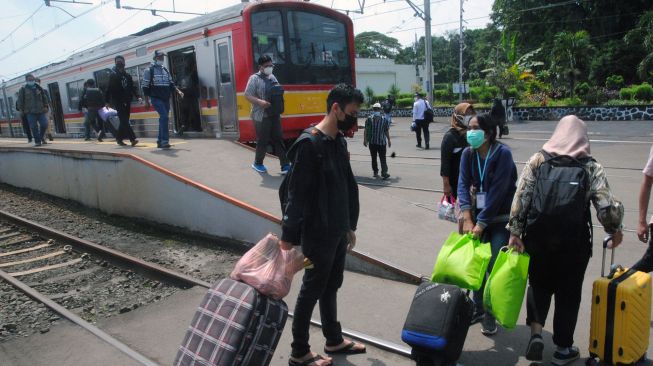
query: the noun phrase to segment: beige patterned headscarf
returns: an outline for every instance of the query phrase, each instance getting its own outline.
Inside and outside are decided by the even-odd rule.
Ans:
[[[551,138],[543,146],[543,150],[550,154],[555,156],[562,155],[567,155],[577,159],[582,158],[590,157],[590,144],[586,123],[573,114],[562,118],[559,122]]]

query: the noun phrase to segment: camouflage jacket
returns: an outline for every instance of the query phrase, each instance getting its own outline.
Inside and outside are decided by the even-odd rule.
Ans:
[[[624,215],[624,208],[622,203],[613,196],[603,167],[598,163],[592,160],[587,163],[585,167],[590,177],[590,199],[596,209],[598,219],[608,234],[613,233],[621,229]],[[510,218],[507,228],[513,235],[520,236],[525,232],[527,219],[536,182],[536,174],[540,166],[545,160],[544,156],[540,151],[532,156],[524,168],[520,177],[515,195],[512,204]]]

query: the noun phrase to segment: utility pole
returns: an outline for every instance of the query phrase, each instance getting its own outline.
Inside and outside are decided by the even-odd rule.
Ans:
[[[460,0],[460,14],[459,37],[459,94],[459,102],[462,102],[463,96],[464,87],[463,80],[463,52],[465,48],[464,42],[463,25],[463,12],[464,14],[463,4],[464,0]]]
[[[427,99],[432,106],[433,100],[433,81],[432,58],[432,41],[431,28],[430,5],[430,0],[424,0],[425,30],[425,61],[426,71],[425,71],[427,78],[426,85]]]

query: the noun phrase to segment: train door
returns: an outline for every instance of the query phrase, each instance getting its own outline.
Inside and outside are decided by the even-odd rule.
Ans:
[[[171,72],[179,89],[184,93],[184,97],[180,98],[176,93],[173,93],[173,112],[175,117],[175,121],[173,126],[175,132],[180,134],[187,131],[201,132],[202,128],[199,101],[199,83],[195,50],[193,46],[182,49],[173,51],[168,53]]]
[[[48,84],[48,88],[50,96],[51,101],[51,105],[52,111],[51,110],[52,117],[54,121],[55,127],[55,131],[58,133],[65,133],[66,131],[63,111],[60,92],[58,83],[54,83]]]
[[[219,115],[219,120],[221,132],[232,134],[238,132],[238,113],[234,76],[234,72],[231,43],[231,37],[227,36],[216,40],[215,43],[216,63],[217,85],[217,103]]]

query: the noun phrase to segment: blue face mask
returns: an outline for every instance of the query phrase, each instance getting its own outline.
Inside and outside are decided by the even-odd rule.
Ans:
[[[374,111],[373,114],[375,116],[380,116],[381,114],[381,112],[379,111]]]
[[[27,86],[31,87],[35,86],[35,81],[27,81],[26,84]]]
[[[475,149],[479,148],[484,142],[485,140],[485,134],[483,130],[468,130],[467,133],[466,138],[471,147]]]
[[[155,64],[159,66],[163,66],[163,61],[161,60],[155,60]]]

